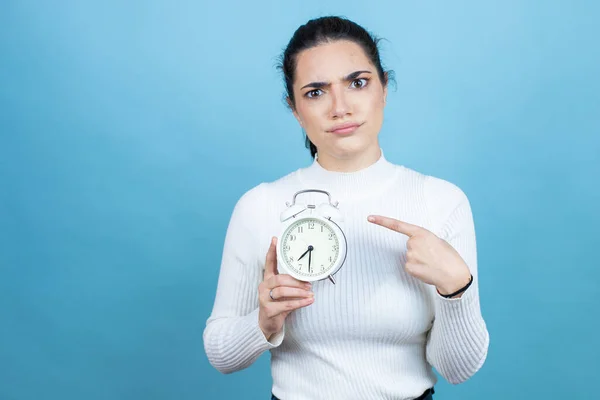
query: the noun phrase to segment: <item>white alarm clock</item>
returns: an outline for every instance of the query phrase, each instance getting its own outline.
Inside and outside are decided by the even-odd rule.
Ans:
[[[313,189],[307,189],[295,193],[292,204],[286,203],[287,208],[281,213],[280,217],[283,227],[277,243],[278,272],[288,274],[299,280],[312,282],[327,279],[336,284],[333,276],[345,262],[347,251],[347,244],[346,237],[339,224],[343,219],[337,203],[333,204],[329,193],[323,190]],[[295,202],[297,197],[300,193],[315,192],[327,194],[329,201],[318,205]]]

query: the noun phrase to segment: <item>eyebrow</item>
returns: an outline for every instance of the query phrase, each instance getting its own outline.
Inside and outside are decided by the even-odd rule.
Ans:
[[[349,74],[342,79],[345,81],[349,81],[355,79],[363,73],[372,73],[371,71],[367,70],[358,70],[360,71],[356,71]],[[324,87],[328,86],[330,83],[326,82],[312,82],[302,87],[301,90],[310,87],[318,89]]]

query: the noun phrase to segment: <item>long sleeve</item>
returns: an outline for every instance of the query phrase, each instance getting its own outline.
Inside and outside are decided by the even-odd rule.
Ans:
[[[427,361],[451,384],[457,384],[466,381],[480,369],[486,358],[489,345],[489,334],[480,309],[476,239],[473,217],[469,201],[465,194],[456,186],[448,182],[431,178],[426,182],[426,197],[432,203],[445,204],[431,207],[434,218],[441,217],[440,237],[453,246],[465,261],[474,277],[472,285],[466,290],[460,298],[447,299],[434,292],[435,316],[433,326],[429,334],[426,350]]]
[[[207,321],[203,336],[205,351],[212,366],[223,373],[231,373],[248,367],[265,351],[279,345],[283,338],[283,333],[276,335],[268,342],[258,324],[258,286],[263,277],[265,255],[261,258],[258,252],[259,247],[258,238],[261,237],[258,230],[262,228],[261,217],[262,191],[264,187],[260,185],[245,193],[237,202],[232,213],[225,238],[216,294],[212,312]]]

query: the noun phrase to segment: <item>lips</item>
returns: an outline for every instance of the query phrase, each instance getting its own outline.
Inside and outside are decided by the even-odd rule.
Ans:
[[[340,124],[333,127],[328,131],[335,134],[346,134],[354,132],[358,127],[362,125],[362,124],[351,122],[347,122],[349,123]]]

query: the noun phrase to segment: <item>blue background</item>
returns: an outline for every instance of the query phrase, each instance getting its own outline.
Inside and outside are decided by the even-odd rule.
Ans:
[[[525,392],[541,399],[588,399],[594,388],[600,354],[597,340],[599,285],[598,251],[600,146],[600,5],[591,1],[372,1],[173,2],[163,1],[43,2],[3,0],[0,15],[0,399],[267,399],[271,386],[268,352],[247,370],[223,376],[207,363],[201,335],[213,303],[224,236],[233,205],[247,189],[312,162],[300,129],[283,102],[284,84],[274,64],[295,29],[310,18],[332,13],[347,16],[381,36],[384,64],[396,72],[396,85],[391,88],[381,143],[389,160],[457,183],[471,199],[478,237],[482,306],[491,336],[490,354],[482,370],[468,382],[454,387],[442,381],[437,387],[438,399],[525,399]]]

